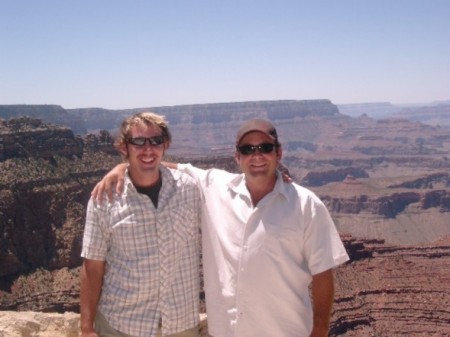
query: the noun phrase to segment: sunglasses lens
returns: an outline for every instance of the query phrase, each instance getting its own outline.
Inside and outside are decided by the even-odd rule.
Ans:
[[[147,138],[141,137],[137,137],[133,138],[129,138],[128,141],[130,144],[138,146],[142,146],[145,145],[146,139]]]
[[[256,151],[256,147],[251,145],[243,145],[238,147],[239,152],[244,155],[249,155],[255,152]]]
[[[263,144],[255,145],[243,145],[238,147],[239,152],[244,155],[249,155],[254,154],[258,149],[260,153],[266,154],[272,152],[275,145],[271,143],[261,143]]]
[[[164,143],[164,136],[157,136],[149,138],[148,139],[151,145],[159,145],[163,143]]]
[[[274,147],[274,144],[268,143],[263,143],[258,146],[259,151],[262,153],[266,154],[272,152]]]
[[[165,140],[164,136],[156,136],[154,137],[147,138],[143,137],[138,137],[130,138],[129,137],[127,141],[131,144],[137,146],[144,146],[148,139],[149,144],[152,145],[159,145],[163,144]]]

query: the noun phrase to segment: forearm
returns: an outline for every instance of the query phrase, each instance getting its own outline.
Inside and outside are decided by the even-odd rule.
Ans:
[[[178,167],[178,163],[168,162],[164,161],[162,162],[161,163],[161,164],[168,168],[175,169],[179,168]]]
[[[334,279],[333,270],[331,269],[313,276],[312,287],[313,317],[313,329],[310,337],[328,337],[329,326],[334,298]]]
[[[104,262],[102,261],[85,260],[81,268],[80,277],[80,326],[83,334],[88,334],[94,332],[94,321],[101,292],[103,282],[104,270]]]

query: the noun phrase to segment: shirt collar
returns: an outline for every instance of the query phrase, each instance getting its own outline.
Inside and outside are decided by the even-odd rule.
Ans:
[[[245,174],[239,174],[228,183],[228,188],[232,191],[237,194],[244,195],[250,197],[249,192],[246,186]],[[277,194],[281,194],[287,199],[289,195],[287,189],[289,185],[288,183],[284,183],[281,173],[277,170],[277,179],[274,188],[272,192],[276,195]]]
[[[181,175],[174,173],[178,171],[173,171],[169,169],[162,165],[160,167],[161,178],[163,181],[162,187],[161,188],[161,192],[164,188],[164,190],[171,190],[175,188],[176,181],[181,177],[179,176]],[[127,168],[125,172],[124,190],[124,194],[131,193],[137,193],[136,189],[130,178],[129,173],[129,169]]]

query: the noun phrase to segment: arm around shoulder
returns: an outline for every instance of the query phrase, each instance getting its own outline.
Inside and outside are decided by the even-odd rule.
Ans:
[[[168,168],[173,169],[178,169],[178,163],[170,162],[163,161],[162,163],[161,161],[161,164]]]
[[[113,198],[113,187],[116,186],[116,193],[120,194],[123,192],[125,176],[125,173],[129,163],[122,163],[117,165],[103,177],[101,181],[97,183],[90,195],[100,203],[103,197],[104,193],[106,193],[110,202]]]

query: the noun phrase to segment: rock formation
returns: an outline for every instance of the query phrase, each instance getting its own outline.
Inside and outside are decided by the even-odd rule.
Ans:
[[[43,124],[41,120],[28,117],[22,117],[20,118],[12,119],[6,122],[0,120],[0,160],[6,160],[12,158],[28,158],[39,157],[49,159],[55,155],[65,156],[67,157],[76,156],[80,157],[83,152],[83,143],[80,138],[74,137],[72,130],[66,127],[48,125]]]
[[[0,309],[57,311],[78,310],[78,273],[74,270],[81,264],[80,251],[86,205],[94,184],[104,175],[107,167],[111,167],[121,160],[116,153],[112,155],[113,150],[111,143],[105,144],[109,139],[105,133],[103,137],[91,136],[85,140],[75,137],[69,128],[49,125],[28,117],[23,117],[0,124],[0,141],[3,145],[3,158],[0,162],[0,231]],[[13,143],[7,139],[14,139]]]
[[[41,120],[47,123],[69,127],[76,135],[86,134],[87,131],[85,123],[80,117],[75,114],[71,114],[60,106],[56,105],[0,105],[0,118],[6,120],[19,117],[28,117]]]
[[[446,336],[450,334],[450,284],[449,280],[450,260],[450,236],[433,244],[418,246],[389,246],[378,240],[362,240],[350,238],[344,239],[352,261],[338,269],[336,273],[337,286],[333,317],[330,336],[358,337],[363,336]]]

